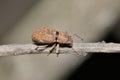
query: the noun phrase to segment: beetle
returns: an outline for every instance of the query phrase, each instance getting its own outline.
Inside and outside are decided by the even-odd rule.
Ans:
[[[68,47],[72,47],[73,43],[72,37],[70,35],[69,36],[67,32],[63,32],[59,31],[52,27],[42,27],[36,30],[36,31],[32,33],[32,41],[36,44],[44,44],[51,45],[52,43],[52,46],[50,50],[49,54],[53,52],[55,49],[55,52],[57,55],[58,56],[60,52],[60,48],[59,50],[60,45],[67,45]],[[40,47],[35,48],[37,49]]]

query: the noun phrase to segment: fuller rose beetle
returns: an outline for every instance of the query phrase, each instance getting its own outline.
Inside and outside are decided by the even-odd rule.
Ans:
[[[73,41],[70,35],[67,34],[67,32],[62,32],[58,31],[55,29],[51,27],[43,27],[39,29],[37,29],[34,33],[33,31],[32,37],[32,41],[36,44],[42,44],[51,45],[52,43],[52,46],[50,50],[50,53],[49,54],[53,52],[55,49],[55,52],[57,55],[58,56],[60,52],[60,47],[59,49],[60,45],[67,45],[68,47],[72,47],[73,43]],[[39,46],[35,49],[37,50],[39,47]]]

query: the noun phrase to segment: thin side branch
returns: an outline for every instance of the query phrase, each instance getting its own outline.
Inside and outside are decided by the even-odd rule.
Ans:
[[[95,53],[99,52],[110,53],[116,52],[114,53],[119,53],[120,51],[120,44],[114,43],[105,43],[102,42],[98,43],[75,43],[73,44],[73,48],[69,48],[65,47],[64,48],[60,48],[60,54],[76,54],[75,52],[97,52]],[[32,44],[12,44],[8,45],[1,45],[0,48],[0,56],[9,56],[18,55],[33,54],[48,54],[49,52],[49,48],[48,48],[44,50],[44,47],[46,46],[42,45],[39,47],[39,50],[35,50],[37,46],[38,45]]]

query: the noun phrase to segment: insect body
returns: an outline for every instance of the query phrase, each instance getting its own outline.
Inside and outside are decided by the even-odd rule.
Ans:
[[[72,47],[73,40],[72,40],[71,36],[70,36],[65,32],[60,32],[55,29],[51,27],[43,27],[39,29],[34,32],[33,31],[32,37],[32,41],[36,44],[47,44],[48,45],[53,44],[53,46],[51,48],[50,53],[54,51],[52,50],[56,50],[56,54],[58,55],[60,51],[59,48],[60,45],[69,45],[67,46]]]

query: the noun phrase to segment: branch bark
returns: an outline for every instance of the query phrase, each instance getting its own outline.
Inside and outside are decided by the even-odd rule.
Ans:
[[[73,48],[69,48],[65,47],[64,48],[60,48],[60,54],[76,54],[76,51],[78,55],[80,52],[80,55],[82,51],[82,53],[85,52],[94,52],[99,53],[97,52],[111,53],[116,52],[114,53],[119,53],[120,51],[120,44],[114,43],[108,43],[101,42],[97,43],[73,43]],[[45,46],[46,45],[41,45],[39,49],[40,50],[36,50],[34,49],[38,46],[34,44],[10,44],[8,45],[1,45],[0,48],[0,56],[9,56],[18,55],[33,54],[45,54],[49,53],[49,48],[48,48],[44,50],[43,50]]]

